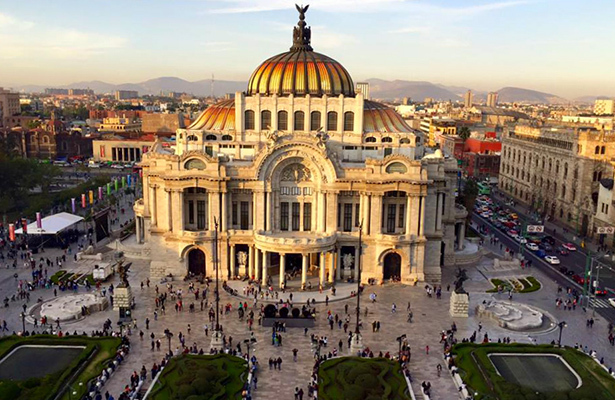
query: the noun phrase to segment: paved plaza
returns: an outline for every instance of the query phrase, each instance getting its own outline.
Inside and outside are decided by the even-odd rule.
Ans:
[[[479,340],[486,332],[491,340],[508,337],[517,342],[548,343],[557,339],[558,330],[554,328],[546,332],[529,334],[512,332],[498,327],[491,320],[480,321],[473,316],[473,308],[482,301],[497,298],[508,301],[508,294],[488,294],[484,291],[492,287],[484,273],[492,263],[498,249],[487,246],[488,254],[476,265],[467,267],[469,278],[465,285],[470,294],[471,318],[450,318],[449,313],[449,292],[446,286],[454,280],[454,268],[444,269],[441,299],[427,296],[424,285],[410,286],[393,283],[377,286],[366,286],[362,301],[363,343],[377,354],[381,351],[395,356],[398,348],[397,337],[406,333],[412,350],[410,366],[414,391],[419,394],[421,381],[431,381],[433,399],[453,399],[459,397],[457,388],[447,373],[437,376],[436,365],[444,364],[440,339],[440,331],[449,329],[454,321],[458,327],[457,338],[469,337],[482,324]],[[346,305],[350,314],[350,330],[354,328],[356,298],[349,295],[356,287],[351,284],[340,284],[336,296],[332,296],[330,291],[302,293],[294,292],[295,305],[309,298],[316,299],[316,326],[305,335],[302,328],[289,328],[282,335],[282,347],[271,346],[271,330],[257,325],[255,316],[254,334],[258,342],[252,351],[259,358],[258,387],[253,396],[258,399],[278,398],[292,400],[295,386],[306,389],[314,362],[310,338],[311,334],[327,337],[328,345],[324,350],[327,354],[342,341],[341,355],[348,355],[347,334],[335,325],[331,330],[326,320],[328,311],[344,320]],[[206,324],[211,332],[212,325],[208,320],[208,306],[201,312],[199,303],[188,290],[188,282],[172,281],[173,289],[183,289],[185,310],[176,313],[172,299],[167,301],[166,316],[159,311],[155,320],[155,285],[162,292],[167,290],[166,283],[152,282],[141,290],[141,282],[146,282],[149,277],[149,262],[145,260],[129,260],[133,262],[129,278],[136,300],[134,314],[139,328],[131,330],[132,350],[126,361],[104,388],[116,397],[129,382],[129,375],[144,366],[149,370],[154,362],[160,362],[169,346],[162,331],[169,329],[175,334],[170,345],[175,351],[179,344],[177,337],[180,332],[187,336],[186,346],[195,345],[208,353],[211,341],[204,328]],[[560,321],[566,321],[567,325],[563,332],[563,343],[569,345],[579,343],[597,351],[607,365],[615,365],[615,356],[607,338],[607,322],[596,314],[594,328],[587,328],[585,323],[591,312],[586,313],[580,308],[570,312],[555,308],[557,285],[537,270],[527,268],[521,274],[535,276],[544,286],[537,293],[515,294],[512,300],[531,305],[546,311]],[[244,282],[230,282],[241,296],[235,298],[222,290],[221,305],[232,304],[233,312],[219,316],[226,336],[232,336],[234,344],[249,337],[249,331],[245,320],[240,320],[236,311],[239,301],[247,301],[249,308],[253,308],[253,300],[243,297]],[[109,310],[93,314],[78,322],[62,324],[62,330],[70,332],[100,330],[106,318],[117,321],[117,312]],[[15,301],[1,311],[0,319],[7,320],[9,331],[21,331],[20,311],[23,301]],[[0,297],[11,296],[16,288],[15,270],[2,268],[0,272]],[[54,297],[53,289],[37,289],[31,293],[30,305],[40,297],[44,300]],[[282,370],[270,370],[267,362],[270,357],[282,357]],[[161,351],[152,351],[149,336],[153,332],[162,342]],[[83,268],[81,264],[70,259],[63,268],[70,270]],[[18,279],[29,278],[30,270],[18,267]],[[414,317],[413,323],[407,322],[407,306],[410,304]],[[372,332],[373,321],[380,321],[380,332]],[[297,362],[293,362],[292,351],[294,347],[299,350]],[[194,301],[196,312],[190,313],[187,306]],[[44,256],[55,257],[56,251],[48,249]],[[372,292],[378,296],[376,302],[371,302],[368,297]],[[115,277],[105,285],[120,283]],[[139,330],[144,330],[144,340],[139,339]],[[149,331],[145,327],[145,318],[150,320]],[[105,258],[111,258],[113,252],[109,248]],[[393,302],[397,307],[397,312],[391,312]],[[325,295],[330,298],[329,305],[325,304]],[[207,300],[212,300],[213,286]],[[145,387],[149,386],[151,379],[149,375]],[[58,268],[49,270],[49,276]],[[57,293],[61,297],[69,293]],[[289,294],[280,294],[281,299]],[[257,307],[263,302],[259,299]]]

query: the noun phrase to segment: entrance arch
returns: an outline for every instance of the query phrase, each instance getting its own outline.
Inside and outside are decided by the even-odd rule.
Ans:
[[[206,276],[205,254],[203,251],[197,248],[193,248],[195,249],[190,250],[188,254],[188,272],[195,275],[199,275]]]
[[[384,257],[383,264],[383,280],[390,280],[392,279],[399,280],[401,276],[401,257],[398,253],[390,252]]]

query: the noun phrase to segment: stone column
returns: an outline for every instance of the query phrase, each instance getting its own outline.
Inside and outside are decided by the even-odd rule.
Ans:
[[[265,217],[265,206],[264,202],[265,196],[264,192],[258,190],[253,193],[254,203],[254,217],[255,225],[254,230],[265,230],[265,224],[266,226]]]
[[[255,255],[255,250],[253,245],[249,245],[248,264],[248,269],[247,274],[250,280],[252,278],[254,274],[255,259],[254,261]]]
[[[405,221],[406,225],[405,228],[406,236],[410,236],[410,235],[414,234],[412,225],[414,214],[415,201],[413,200],[416,198],[409,196],[411,195],[407,194],[407,199],[406,212]]]
[[[150,208],[151,226],[153,227],[157,226],[157,206],[156,191],[156,187],[151,185],[150,190],[150,204],[151,204]]]
[[[369,234],[370,216],[369,209],[369,197],[364,191],[361,195],[360,213],[361,215],[363,229],[362,230],[364,235]]]
[[[284,253],[280,253],[280,269],[279,273],[280,277],[279,278],[280,282],[279,283],[279,287],[282,289],[284,287],[285,279],[285,262],[286,254]]]
[[[219,225],[222,221],[219,221],[220,215],[220,197],[219,192],[209,192],[209,230],[215,230],[215,222],[214,224],[215,219],[218,219]],[[219,229],[221,226],[220,224]]]
[[[341,248],[337,248],[335,253],[335,259],[336,279],[340,282],[342,278],[341,269],[342,271],[341,252]]]
[[[356,246],[355,249],[354,269],[354,277],[355,281],[358,280],[359,276],[359,270],[358,265],[359,267],[360,248],[359,246]]]
[[[302,254],[302,266],[301,285],[302,289],[304,289],[306,285],[307,281],[308,261],[309,257],[310,256],[306,254]]]
[[[262,261],[261,254],[262,252],[257,248],[256,247],[254,252],[255,256],[255,265],[254,276],[254,280],[258,281],[260,278],[263,264]]]
[[[419,236],[424,236],[425,220],[425,203],[426,197],[424,196],[420,196],[422,197],[419,197],[419,232],[418,231]]]
[[[264,228],[265,231],[271,231],[272,227],[271,222],[272,222],[272,218],[271,211],[272,213],[271,200],[272,198],[271,193],[266,191],[264,194],[265,196],[265,205],[262,210],[266,210],[266,214]]]
[[[335,265],[335,253],[331,252],[328,252],[327,254],[326,252],[327,258],[330,258],[328,268],[329,266],[328,282],[330,283],[334,283],[335,281],[335,273],[334,269]]]
[[[436,230],[441,230],[442,228],[442,221],[443,197],[442,199],[443,195],[442,193],[437,193],[436,198],[437,198],[436,219]]]
[[[325,194],[322,192],[318,192],[317,197],[318,202],[317,213],[318,218],[317,219],[317,232],[324,232],[325,230],[326,213],[325,208]]]
[[[136,217],[135,221],[136,233],[136,240],[138,244],[141,244],[141,227],[140,222],[141,218],[140,217]]]
[[[332,233],[336,231],[337,227],[337,221],[338,219],[337,214],[338,210],[337,201],[337,193],[327,192],[326,195],[326,216],[325,221],[326,225],[325,228],[327,233]]]
[[[167,194],[167,225],[168,231],[172,231],[173,229],[173,213],[172,194],[172,190],[167,188],[165,190]]]
[[[183,229],[183,222],[184,218],[183,213],[183,192],[180,190],[174,190],[172,193],[173,210],[172,208],[173,219],[172,223],[173,227],[173,231],[177,236]]]
[[[459,250],[462,250],[464,245],[465,235],[465,223],[460,223],[460,228],[458,236],[458,246]]]
[[[221,230],[224,232],[228,231],[227,230],[228,217],[227,208],[228,210],[227,194],[226,192],[222,192],[221,196],[222,198],[220,207],[221,209],[220,216],[221,214]]]
[[[233,243],[230,246],[230,254],[231,260],[230,265],[231,273],[231,277],[233,277],[237,274],[236,263],[236,247]]]
[[[326,253],[322,252],[320,255],[319,276],[319,282],[322,287],[324,287],[325,283],[325,271],[326,257]]]
[[[265,251],[263,251],[263,264],[262,279],[262,283],[263,285],[267,285],[268,276],[269,262],[270,264],[269,252]]]
[[[373,235],[380,234],[382,231],[382,204],[383,204],[382,200],[383,196],[380,194],[373,194],[371,197],[371,207],[370,230],[370,234]]]

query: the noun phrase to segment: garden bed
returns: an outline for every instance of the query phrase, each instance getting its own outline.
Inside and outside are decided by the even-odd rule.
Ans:
[[[490,281],[494,287],[491,289],[487,290],[487,293],[498,293],[500,287],[503,292],[507,292],[511,290],[515,293],[529,293],[537,291],[541,289],[541,285],[539,281],[535,278],[531,276],[523,278],[505,278],[501,279],[495,278],[491,279]]]

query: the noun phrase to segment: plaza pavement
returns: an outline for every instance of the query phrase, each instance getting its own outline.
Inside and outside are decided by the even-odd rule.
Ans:
[[[473,316],[473,308],[482,300],[499,296],[485,293],[491,286],[487,279],[475,266],[467,267],[470,280],[465,285],[470,294],[471,304],[471,318],[451,318],[448,314],[450,293],[446,289],[446,285],[454,280],[454,268],[443,268],[443,294],[441,299],[427,297],[422,284],[410,287],[399,284],[365,287],[365,294],[377,293],[377,303],[371,303],[367,296],[362,296],[362,307],[368,307],[368,317],[362,317],[364,344],[374,351],[395,354],[398,348],[397,337],[406,333],[412,350],[410,368],[415,392],[420,394],[420,384],[423,380],[432,382],[432,399],[459,399],[457,388],[446,371],[438,378],[436,372],[437,363],[443,364],[440,332],[449,328],[454,320],[458,326],[457,338],[469,337],[482,321],[483,330],[478,337],[487,332],[492,340],[509,336],[513,341],[547,343],[557,339],[558,333],[556,329],[543,333],[516,333],[497,327],[491,320],[480,321]],[[196,344],[207,352],[210,346],[210,336],[206,337],[203,328],[205,324],[212,327],[207,318],[207,308],[201,312],[197,301],[195,314],[188,313],[188,306],[192,300],[187,290],[187,282],[173,281],[174,288],[183,288],[185,311],[176,314],[171,299],[167,305],[167,313],[154,320],[155,281],[150,282],[150,288],[140,289],[140,282],[145,282],[149,276],[148,261],[131,260],[133,264],[129,277],[136,300],[134,315],[138,322],[138,329],[132,331],[132,350],[126,361],[112,377],[105,388],[116,397],[128,382],[130,374],[144,365],[148,371],[147,387],[151,381],[149,371],[153,363],[161,360],[168,347],[163,331],[167,328],[173,332],[172,349],[178,346],[178,333],[182,332],[187,335],[186,345]],[[326,322],[327,310],[344,318],[344,306],[348,303],[351,316],[350,330],[354,327],[354,307],[357,298],[331,301],[328,306],[322,303],[327,292],[319,293],[315,291],[304,295],[317,299],[317,324],[305,337],[302,328],[290,328],[283,334],[282,347],[271,346],[270,329],[255,325],[254,332],[258,341],[253,351],[260,361],[259,382],[254,399],[292,399],[295,386],[306,388],[313,364],[309,335],[327,336],[329,345],[322,351],[329,352],[342,339],[343,347],[342,355],[348,355],[347,334],[335,326],[332,331]],[[543,288],[535,293],[515,295],[513,300],[533,305],[547,311],[556,318],[567,322],[562,341],[569,346],[579,342],[597,351],[607,365],[615,365],[615,353],[607,339],[607,322],[598,315],[593,329],[586,328],[585,322],[589,315],[579,308],[575,311],[555,310],[556,285],[536,269],[524,270],[522,275],[533,275],[542,282]],[[221,304],[232,303],[234,310],[230,315],[221,315],[220,320],[227,336],[233,336],[233,344],[249,337],[246,323],[239,320],[235,309],[242,298],[232,297],[222,290]],[[83,320],[63,325],[63,330],[90,332],[101,327],[105,319],[117,320],[117,313],[110,309],[87,317]],[[9,308],[0,310],[0,319],[6,319],[11,331],[21,329],[20,311],[22,302],[14,302]],[[15,292],[14,270],[1,268],[0,273],[0,298]],[[38,289],[31,293],[31,305],[39,296],[47,299],[53,297],[53,289]],[[282,370],[269,370],[267,361],[271,357],[283,358]],[[152,331],[162,342],[161,351],[151,351],[149,336]],[[414,314],[414,323],[408,323],[406,308],[409,301]],[[338,297],[345,297],[344,293],[355,285],[339,285]],[[376,320],[381,322],[380,332],[372,332],[371,323]],[[30,270],[19,267],[19,277],[29,277]],[[292,362],[292,348],[299,349],[298,362]],[[70,270],[78,266],[72,259],[63,268]],[[492,255],[479,262],[485,266],[492,262]],[[140,342],[138,334],[139,328],[145,331],[144,340]],[[145,318],[150,318],[150,330],[145,330]],[[391,313],[391,303],[397,304],[397,313]],[[55,258],[55,251],[48,249],[46,255]],[[498,249],[486,245],[487,249],[497,253]],[[161,291],[166,290],[165,284],[158,284]],[[187,334],[188,323],[192,328],[191,334]],[[108,283],[118,284],[116,277]],[[431,348],[428,355],[425,350],[427,344]],[[55,272],[57,266],[48,273]]]

